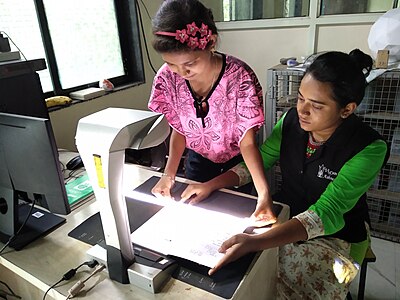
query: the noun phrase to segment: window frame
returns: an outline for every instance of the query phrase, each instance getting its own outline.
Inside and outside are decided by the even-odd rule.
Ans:
[[[278,19],[283,17],[262,17],[263,11],[263,5],[262,0],[252,0],[246,5],[250,7],[249,11],[251,15],[249,18],[237,18],[236,13],[237,10],[236,5],[237,5],[236,0],[229,0],[229,19],[226,21],[225,16],[224,1],[222,4],[222,13],[224,21],[217,21],[220,22],[225,22],[248,21],[260,20],[271,19]],[[287,14],[295,14],[295,2],[291,6],[291,13]],[[287,16],[284,18],[304,17],[300,11],[299,16]],[[300,0],[295,0],[298,1],[304,1]],[[241,6],[238,10],[240,11]]]
[[[132,1],[114,0],[115,11],[116,15],[123,66],[125,71],[125,75],[120,76],[113,78],[106,78],[112,82],[116,89],[141,84],[145,82],[144,66],[139,28],[139,23],[137,11],[137,1]],[[90,87],[98,87],[99,81],[85,83],[78,86],[66,89],[62,88],[59,75],[57,62],[52,42],[43,0],[34,0],[37,15],[46,57],[47,65],[53,85],[53,91],[44,93],[46,98],[57,95],[67,95],[71,92],[84,89]]]
[[[317,34],[319,27],[330,25],[347,25],[352,24],[356,25],[365,24],[372,24],[378,20],[378,18],[384,14],[383,12],[352,14],[320,15],[321,8],[320,10],[321,0],[310,0],[309,16],[305,17],[297,17],[253,20],[231,21],[226,21],[216,22],[218,30],[221,32],[225,31],[240,30],[265,29],[292,28],[308,28],[309,33],[308,48],[310,53],[315,53],[317,50]],[[398,4],[398,0],[393,0],[393,6],[395,9]]]

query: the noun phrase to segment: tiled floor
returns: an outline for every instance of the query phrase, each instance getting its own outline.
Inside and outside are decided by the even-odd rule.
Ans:
[[[364,300],[391,300],[395,299],[400,300],[400,244],[377,238],[372,238],[372,242],[371,246],[377,258],[376,262],[368,264],[365,293]],[[351,285],[350,289],[353,299],[357,299],[358,275]]]

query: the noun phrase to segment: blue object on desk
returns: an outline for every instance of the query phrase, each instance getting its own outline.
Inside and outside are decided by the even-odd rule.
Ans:
[[[299,64],[296,59],[289,59],[286,64],[288,65],[286,66],[292,67],[297,66]]]

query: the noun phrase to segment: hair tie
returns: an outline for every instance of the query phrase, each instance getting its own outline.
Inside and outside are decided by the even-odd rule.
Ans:
[[[156,35],[170,36],[181,42],[182,44],[186,43],[189,48],[193,50],[197,48],[204,50],[210,40],[212,33],[212,31],[208,29],[208,26],[203,23],[200,28],[193,22],[186,25],[186,28],[181,30],[176,30],[176,32],[172,32],[160,31],[155,32]]]

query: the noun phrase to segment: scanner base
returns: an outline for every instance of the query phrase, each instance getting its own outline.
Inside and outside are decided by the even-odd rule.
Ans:
[[[141,254],[135,254],[135,261],[128,269],[129,283],[134,285],[154,294],[160,291],[164,285],[169,280],[177,265],[173,260],[167,258],[157,259],[157,261],[150,260],[146,250],[147,254],[139,255]],[[87,254],[91,259],[95,259],[99,262],[107,265],[107,253],[105,248],[98,244],[88,250]],[[141,249],[135,248],[136,253]],[[156,267],[151,265],[159,265]],[[159,266],[165,266],[160,268]]]

